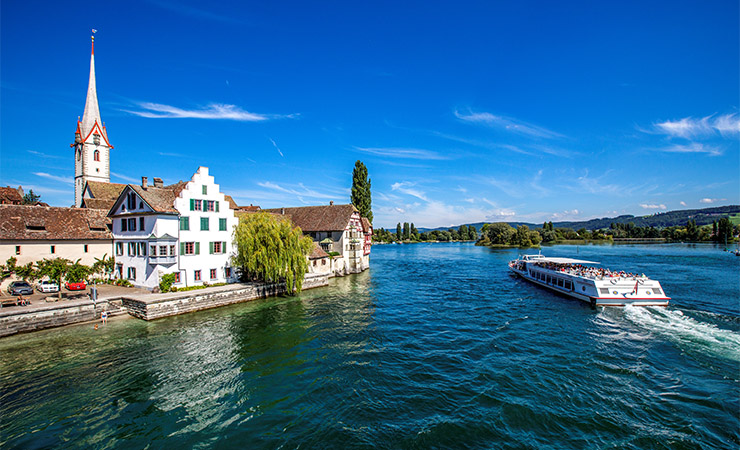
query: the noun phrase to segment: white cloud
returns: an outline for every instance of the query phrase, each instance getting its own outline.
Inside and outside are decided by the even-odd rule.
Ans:
[[[281,150],[276,143],[272,138],[268,137],[268,138],[280,155],[282,157],[284,157],[284,155]]]
[[[679,137],[688,139],[695,137],[705,137],[719,133],[724,136],[740,134],[740,119],[735,113],[727,114],[716,117],[710,115],[705,117],[699,118],[688,117],[676,120],[669,120],[654,124],[655,129],[659,132],[674,137]]]
[[[680,205],[686,207],[687,205],[684,201],[680,201]]]
[[[420,199],[424,201],[429,201],[424,192],[412,187],[416,185],[413,183],[403,181],[405,182],[398,182],[391,185],[391,191],[398,191],[407,195],[413,196]]]
[[[564,221],[571,220],[579,219],[580,212],[577,208],[572,210],[566,210],[559,212],[552,213],[549,218],[552,220]]]
[[[133,183],[135,184],[140,182],[140,179],[138,180],[135,178],[113,172],[111,172],[111,175],[116,178]]]
[[[474,113],[472,111],[466,114],[456,110],[454,113],[457,118],[465,122],[481,124],[519,134],[543,138],[560,138],[564,137],[563,135],[539,126],[531,124],[511,118],[496,115],[486,112]]]
[[[279,118],[292,118],[297,115],[272,115],[252,113],[244,110],[235,105],[225,104],[210,104],[204,108],[187,110],[173,106],[148,102],[143,102],[138,104],[143,110],[136,111],[124,110],[125,111],[141,117],[152,118],[187,118],[221,120],[230,120],[248,122],[253,122],[262,121]]]
[[[33,174],[37,176],[68,184],[74,184],[74,179],[71,177],[63,177],[57,176],[42,172],[34,172]]]
[[[695,142],[685,145],[674,145],[669,147],[659,148],[657,149],[658,151],[674,153],[705,153],[711,156],[718,156],[723,154],[723,150],[717,147]]]
[[[646,209],[659,209],[663,210],[667,209],[666,205],[662,204],[648,204],[644,203],[639,205],[641,208]]]
[[[700,203],[707,204],[711,204],[716,203],[721,201],[725,201],[728,199],[724,198],[719,199],[717,198],[703,198],[699,200]]]
[[[308,198],[325,199],[333,200],[337,198],[337,195],[319,192],[304,186],[303,183],[299,183],[296,187],[285,187],[269,181],[264,182],[258,182],[257,184],[261,187],[272,190],[289,194]]]
[[[379,156],[412,159],[437,160],[445,160],[450,158],[429,150],[409,148],[376,148],[354,147],[357,150],[362,152]]]

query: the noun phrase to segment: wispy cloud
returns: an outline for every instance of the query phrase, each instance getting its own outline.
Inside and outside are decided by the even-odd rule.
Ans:
[[[696,137],[707,137],[718,133],[725,137],[734,136],[740,133],[740,119],[735,113],[716,116],[712,115],[700,118],[688,117],[676,120],[668,120],[663,122],[655,123],[654,128],[657,132],[674,137],[679,137],[688,139]]]
[[[268,137],[268,138],[274,147],[278,152],[280,155],[280,156],[284,158],[284,154],[283,153],[276,143],[272,138]]]
[[[642,208],[645,209],[655,209],[666,210],[667,208],[665,204],[652,204],[645,203],[638,205]]]
[[[713,156],[718,156],[723,154],[723,149],[712,145],[708,145],[696,142],[694,142],[684,145],[680,145],[680,144],[667,147],[657,148],[656,150],[663,152],[676,153],[704,153]]]
[[[414,188],[415,183],[408,182],[404,181],[405,182],[397,182],[391,185],[391,190],[400,192],[420,199],[426,202],[429,201],[425,193],[419,190]]]
[[[158,152],[159,156],[174,157],[182,158],[187,157],[187,156],[183,154],[172,152]]]
[[[725,198],[703,198],[699,200],[700,203],[709,204],[717,203],[718,202],[728,200]]]
[[[227,23],[244,23],[238,16],[223,14],[219,14],[209,11],[180,3],[172,3],[160,0],[150,0],[151,4],[158,6],[164,9],[184,15],[201,19],[205,19]],[[220,3],[212,3],[212,5],[216,5]]]
[[[450,158],[429,150],[410,148],[379,148],[375,147],[371,148],[363,147],[353,147],[358,151],[369,154],[388,157],[410,159],[435,160],[445,160]]]
[[[130,183],[139,183],[140,179],[138,180],[135,178],[113,172],[111,172],[111,175],[116,178],[122,180],[127,181]]]
[[[37,176],[45,178],[64,183],[69,184],[74,184],[74,179],[71,177],[62,177],[42,172],[34,172],[33,174]]]
[[[63,159],[67,159],[66,158],[65,156],[57,155],[50,155],[45,153],[32,150],[28,150],[28,153],[45,158]]]
[[[306,187],[303,183],[299,183],[296,187],[286,187],[269,181],[256,183],[261,187],[268,189],[301,197],[321,199],[337,199],[337,194],[323,193]]]
[[[481,124],[519,134],[542,138],[564,138],[562,134],[553,131],[539,126],[515,119],[503,116],[496,115],[486,112],[474,112],[462,113],[457,110],[454,113],[457,118],[465,122],[472,123]]]
[[[225,104],[218,104],[212,103],[203,108],[197,109],[184,109],[173,106],[148,102],[142,102],[137,105],[142,109],[137,111],[131,110],[122,110],[141,117],[162,119],[160,118],[187,118],[217,120],[229,120],[247,122],[256,122],[284,118],[296,118],[297,114],[284,115],[266,114],[259,114],[246,111],[235,105]]]

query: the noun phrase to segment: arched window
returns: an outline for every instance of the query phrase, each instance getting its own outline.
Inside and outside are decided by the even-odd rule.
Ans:
[[[100,161],[100,154],[99,150],[95,150],[94,153],[94,161]]]
[[[77,157],[78,162],[81,158],[81,151],[78,147],[76,154],[77,156]]]

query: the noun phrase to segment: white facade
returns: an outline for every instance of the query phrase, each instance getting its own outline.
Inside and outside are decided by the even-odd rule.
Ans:
[[[234,213],[219,186],[209,174],[207,167],[200,167],[175,200],[175,207],[180,213],[179,242],[180,257],[178,262],[179,280],[176,286],[187,286],[228,282],[236,281],[236,275],[230,264],[230,259],[233,253],[232,240],[237,221]]]
[[[129,185],[124,189],[109,215],[113,218],[114,253],[116,261],[116,272],[119,277],[127,279],[136,286],[153,289],[159,285],[162,275],[173,272],[177,277],[174,286],[181,287],[197,285],[234,282],[237,276],[230,266],[233,230],[236,225],[235,215],[206,167],[200,167],[189,182],[182,186],[160,187],[136,187]]]

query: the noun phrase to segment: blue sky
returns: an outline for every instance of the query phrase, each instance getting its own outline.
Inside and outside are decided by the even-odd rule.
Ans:
[[[219,184],[241,204],[277,207],[349,202],[352,167],[358,158],[367,165],[372,181],[375,227],[392,227],[407,220],[421,227],[449,226],[468,222],[573,220],[740,203],[739,14],[737,1],[700,2],[339,2],[181,2],[169,1],[49,2],[7,0],[0,3],[0,184],[32,188],[52,205],[69,206],[73,201],[73,140],[77,116],[82,116],[88,79],[91,28],[96,28],[96,74],[101,113],[112,145],[112,182],[139,182],[141,175],[162,177],[167,183],[189,178],[199,165],[208,166]]]

